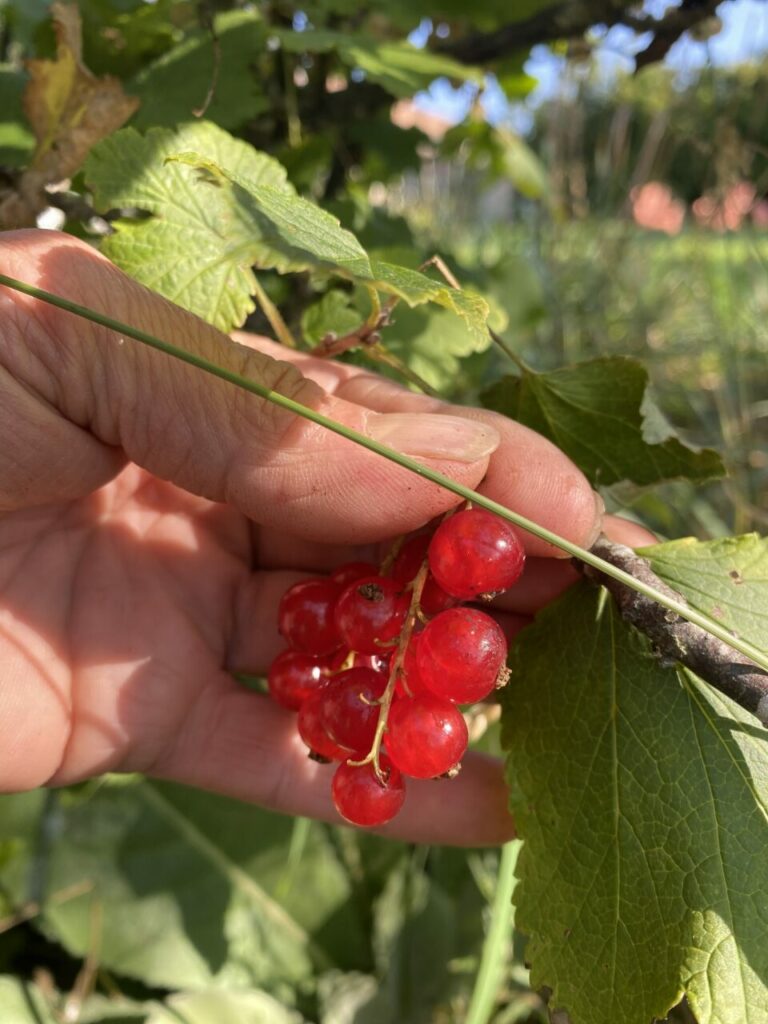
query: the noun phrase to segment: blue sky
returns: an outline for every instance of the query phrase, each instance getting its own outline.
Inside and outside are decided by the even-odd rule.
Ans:
[[[667,64],[679,70],[682,77],[688,77],[701,67],[709,63],[725,66],[768,55],[768,0],[727,0],[718,7],[717,12],[723,23],[722,31],[704,43],[694,41],[686,35],[673,46],[666,60]],[[649,37],[637,37],[631,30],[618,26],[598,34],[600,39],[598,61],[608,79],[619,70],[633,68],[632,56],[647,44]],[[539,83],[527,102],[534,103],[555,95],[560,87],[564,62],[546,47],[540,46],[533,50],[525,68]],[[418,105],[456,122],[464,118],[471,102],[471,92],[466,89],[453,89],[447,81],[437,81],[428,93],[420,94]],[[484,100],[489,118],[494,121],[511,119],[515,126],[523,129],[527,120],[524,108],[511,110],[500,90],[491,83]],[[669,0],[646,0],[645,11],[660,17],[669,5]],[[425,25],[411,37],[417,44],[425,41],[431,26]]]

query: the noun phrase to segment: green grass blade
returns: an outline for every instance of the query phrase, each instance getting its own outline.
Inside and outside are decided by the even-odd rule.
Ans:
[[[98,324],[196,367],[326,428],[364,447],[469,501],[496,514],[517,526],[650,598],[685,619],[697,625],[752,660],[768,672],[768,654],[735,636],[713,619],[664,594],[597,556],[525,517],[403,454],[275,391],[139,329],[59,296],[0,273],[0,284],[38,299],[56,307]]]
[[[515,883],[514,871],[520,845],[520,840],[513,840],[503,846],[499,864],[496,889],[492,906],[490,923],[483,947],[478,973],[464,1024],[487,1024],[491,1017],[505,973],[511,939],[513,913],[512,896]]]

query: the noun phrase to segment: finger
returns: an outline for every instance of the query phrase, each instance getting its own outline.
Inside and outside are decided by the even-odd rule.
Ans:
[[[256,587],[269,587],[269,593],[257,601],[249,612],[254,622],[257,614],[269,616],[271,608],[275,607],[285,589],[304,575],[328,573],[346,561],[368,561],[375,565],[380,562],[389,544],[358,546],[316,544],[278,530],[257,530],[256,560],[261,570],[276,569],[296,570],[301,572],[269,575],[261,572],[245,585],[249,593]],[[493,603],[493,609],[529,616],[554,600],[582,576],[569,560],[529,557],[522,576],[511,589],[498,597]],[[656,543],[656,537],[642,525],[614,515],[606,515],[603,520],[603,531],[610,539],[631,547],[640,547]],[[264,582],[271,578],[275,583]]]
[[[614,515],[604,516],[603,531],[610,540],[634,548],[644,547],[658,543],[658,538],[649,530],[639,523]]]
[[[413,529],[456,504],[456,496],[341,437],[196,368],[9,289],[0,289],[0,367],[41,404],[100,444],[103,462],[114,448],[154,474],[204,497],[230,502],[258,522],[329,542],[363,542]],[[362,433],[414,457],[468,486],[477,485],[499,440],[495,428],[454,415],[381,414],[326,393],[289,363],[276,361],[254,349],[238,346],[213,328],[127,278],[90,247],[70,237],[46,231],[6,232],[0,254],[2,271],[136,326],[306,405]],[[53,431],[35,453],[34,474],[27,463],[19,475],[19,453],[28,447],[29,437],[10,432],[1,447],[0,476],[6,508],[51,501],[88,491],[92,481],[83,476],[63,482],[50,471],[59,458],[66,433]]]
[[[483,494],[579,546],[589,548],[601,531],[604,503],[593,491],[583,474],[560,449],[539,434],[522,425],[490,411],[450,405],[430,397],[413,393],[389,381],[354,367],[335,365],[305,354],[294,354],[289,357],[310,377],[345,400],[384,414],[402,411],[412,415],[427,412],[445,412],[493,427],[500,434],[501,442],[491,461],[485,478],[477,489]],[[565,552],[521,529],[520,536],[529,555],[563,558],[569,557]],[[258,338],[250,342],[261,351],[270,351],[273,343]]]
[[[512,588],[494,601],[494,608],[530,615],[550,603],[583,576],[569,560],[538,558],[527,558],[522,576]],[[603,519],[603,532],[612,540],[631,547],[640,547],[657,542],[655,536],[640,524],[612,515],[606,515]]]
[[[333,806],[330,790],[334,767],[311,761],[296,731],[295,716],[262,696],[240,690],[223,679],[196,701],[176,742],[149,771],[153,776],[216,792],[280,812],[320,819],[335,824],[343,823]],[[472,846],[501,844],[514,836],[514,827],[507,809],[508,796],[499,762],[478,754],[467,755],[460,775],[454,780],[406,781],[407,795],[403,811],[381,833],[414,842]]]

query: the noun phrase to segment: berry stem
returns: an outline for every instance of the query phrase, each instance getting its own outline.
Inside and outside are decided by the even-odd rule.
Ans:
[[[528,532],[650,598],[686,620],[694,623],[729,646],[745,655],[763,669],[768,670],[768,652],[737,636],[710,616],[673,599],[602,558],[527,518],[453,480],[427,465],[344,425],[251,379],[219,366],[202,357],[140,329],[60,296],[4,274],[0,274],[0,285],[10,288],[100,325],[187,363],[288,410],[360,445],[463,498],[498,515]]]
[[[347,762],[353,765],[363,765],[372,763],[377,776],[382,782],[386,783],[386,777],[380,766],[380,758],[381,746],[398,678],[401,672],[406,649],[411,638],[413,630],[419,614],[421,597],[428,572],[428,564],[426,558],[413,581],[409,609],[402,627],[397,647],[391,661],[389,677],[385,691],[380,700],[380,707],[374,739],[369,753],[363,760]]]

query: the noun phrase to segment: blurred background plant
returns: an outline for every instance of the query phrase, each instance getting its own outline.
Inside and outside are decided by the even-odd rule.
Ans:
[[[704,487],[674,481],[651,493],[625,482],[604,488],[609,507],[640,517],[662,536],[720,537],[766,527],[768,500],[768,10],[756,0],[634,4],[613,0],[556,3],[551,0],[409,0],[309,0],[304,4],[119,0],[81,0],[83,63],[96,76],[112,74],[141,102],[128,124],[137,129],[167,126],[204,116],[281,160],[295,189],[335,213],[373,255],[415,267],[439,253],[459,282],[484,296],[512,355],[470,336],[456,317],[436,307],[397,308],[378,349],[356,349],[343,357],[475,403],[520,361],[541,372],[601,355],[638,356],[648,368],[661,408],[689,442],[722,448],[731,475]],[[509,1024],[547,1020],[546,995],[528,990],[522,941],[497,907],[495,932],[487,932],[499,864],[496,851],[425,850],[303,821],[290,822],[219,798],[132,778],[93,783],[61,792],[2,798],[0,815],[0,1020],[5,1024],[106,1021],[203,1024],[317,1021],[323,1024]],[[0,0],[0,224],[15,226],[9,212],[41,150],[22,103],[31,56],[52,60],[58,49],[46,0]],[[281,323],[305,347],[356,330],[370,312],[366,291],[310,272],[286,277],[264,270],[257,277],[265,298],[246,326],[270,333]],[[98,210],[81,169],[40,181],[32,221],[100,241],[123,210]],[[498,753],[496,725],[490,720],[477,742]],[[664,420],[656,413],[643,428],[662,437]],[[692,1020],[683,1006],[674,1019]]]

